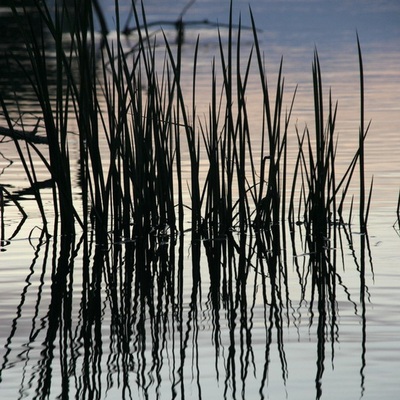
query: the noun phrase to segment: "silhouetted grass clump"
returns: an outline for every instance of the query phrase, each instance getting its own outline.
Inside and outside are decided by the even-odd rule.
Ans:
[[[288,183],[287,148],[291,114],[295,99],[295,92],[288,110],[284,111],[284,82],[281,63],[276,84],[275,98],[271,98],[265,67],[253,15],[251,17],[254,44],[246,59],[241,53],[241,23],[233,25],[231,5],[228,27],[228,41],[224,45],[219,32],[219,58],[222,80],[221,88],[217,84],[218,73],[215,60],[211,72],[211,99],[208,112],[203,121],[196,113],[196,83],[199,39],[194,47],[191,83],[192,96],[187,100],[182,82],[182,41],[171,44],[163,34],[164,58],[159,61],[158,40],[149,32],[144,10],[132,5],[132,14],[137,27],[137,43],[129,53],[123,47],[123,29],[120,25],[118,2],[115,3],[116,35],[111,39],[104,24],[100,39],[94,27],[95,13],[101,12],[97,5],[94,12],[91,2],[78,3],[73,7],[63,2],[51,11],[44,2],[34,1],[34,13],[40,16],[41,30],[33,22],[31,8],[14,9],[15,17],[19,20],[30,62],[30,66],[20,65],[29,78],[41,111],[40,116],[48,145],[48,156],[36,142],[26,139],[27,147],[25,153],[19,144],[22,135],[14,136],[17,149],[32,187],[37,183],[35,170],[30,151],[36,152],[49,170],[53,187],[54,213],[60,222],[62,234],[74,234],[76,223],[87,233],[93,226],[97,242],[106,243],[110,232],[116,238],[133,238],[157,232],[161,235],[191,230],[194,238],[212,239],[229,235],[231,231],[267,230],[268,248],[280,249],[280,226],[287,218],[292,232],[296,223],[305,223],[310,248],[322,249],[328,244],[330,224],[344,223],[343,207],[355,169],[359,164],[360,198],[360,229],[365,232],[371,196],[365,199],[364,142],[368,128],[364,129],[363,66],[359,42],[361,109],[359,147],[345,175],[339,181],[336,176],[336,139],[335,128],[337,107],[330,98],[326,122],[324,116],[322,76],[317,51],[314,58],[313,69],[315,133],[306,128],[302,135],[297,132],[299,150],[292,183]],[[247,101],[247,88],[254,59],[257,68],[262,97],[263,112],[260,148],[253,149]],[[79,141],[79,181],[81,188],[81,204],[74,195],[71,173],[70,140],[72,125]],[[42,203],[40,191],[36,189],[35,196],[46,227],[48,217]],[[183,156],[189,159],[190,179],[185,183],[182,173]],[[3,100],[2,107],[12,136],[13,124]],[[55,53],[53,65],[48,62],[49,51]],[[183,221],[189,210],[190,227]],[[200,172],[206,170],[205,179],[201,179]],[[55,76],[55,82],[48,81],[50,75]]]

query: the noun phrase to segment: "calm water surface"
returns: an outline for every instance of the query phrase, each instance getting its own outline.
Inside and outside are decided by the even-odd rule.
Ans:
[[[28,398],[169,399],[311,399],[397,399],[400,392],[400,245],[399,224],[395,225],[400,173],[400,5],[394,1],[352,1],[251,1],[271,88],[275,85],[281,56],[286,90],[285,106],[289,106],[294,88],[299,84],[289,134],[289,148],[296,148],[295,125],[301,132],[306,125],[313,127],[313,106],[311,65],[316,48],[320,58],[326,101],[331,87],[333,99],[338,101],[338,174],[343,173],[357,147],[359,120],[359,82],[356,31],[360,38],[364,60],[366,121],[373,120],[366,144],[366,171],[368,182],[374,176],[374,189],[367,238],[358,234],[356,217],[351,230],[339,229],[335,251],[337,257],[333,293],[321,310],[316,303],[310,310],[312,284],[300,239],[294,252],[288,237],[276,282],[260,268],[262,264],[252,252],[254,237],[234,235],[235,245],[223,240],[211,248],[205,243],[191,243],[190,236],[179,237],[175,246],[171,242],[148,241],[138,245],[135,251],[115,243],[108,255],[109,263],[98,261],[99,249],[93,244],[87,257],[78,235],[71,254],[60,238],[44,239],[41,235],[41,219],[12,141],[0,138],[0,184],[17,196],[29,217],[24,222],[14,203],[7,201],[2,216],[0,267],[0,397],[6,399]],[[211,95],[209,87],[212,57],[219,52],[216,28],[211,25],[197,24],[187,26],[183,51],[185,72],[191,74],[194,43],[200,33],[198,108],[205,111]],[[229,1],[197,1],[185,14],[186,21],[228,22]],[[145,1],[148,21],[175,21],[186,1],[163,2]],[[250,119],[254,122],[254,142],[257,146],[257,125],[261,120],[259,84],[255,73],[249,84]],[[134,276],[129,274],[129,264],[146,266],[151,273],[150,288],[138,287]],[[30,101],[32,95],[23,84],[16,89],[22,111],[34,117],[38,107]],[[243,26],[250,26],[248,1],[234,1],[234,19],[241,13]],[[6,102],[12,105],[10,78],[1,73],[2,92]],[[3,35],[1,49],[19,49],[12,36]],[[252,41],[251,32],[243,30],[243,54],[248,54]],[[107,14],[112,39],[113,13],[108,2],[102,1]],[[45,206],[52,209],[51,191],[43,188]],[[236,283],[244,265],[247,274],[244,287]],[[78,144],[72,137],[69,149],[77,161]],[[164,22],[165,33],[173,40],[176,31]],[[38,168],[39,180],[50,179],[44,167]],[[121,2],[121,16],[129,16],[129,5]],[[7,9],[0,8],[0,20],[7,21]],[[215,265],[221,266],[221,277],[214,277]],[[226,32],[221,28],[222,39],[226,41]],[[127,50],[135,37],[126,41]],[[194,275],[197,265],[201,278]],[[0,114],[0,126],[6,125]]]

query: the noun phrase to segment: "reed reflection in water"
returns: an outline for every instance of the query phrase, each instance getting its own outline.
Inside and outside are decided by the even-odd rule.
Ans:
[[[265,231],[252,234],[235,234],[219,239],[194,241],[188,246],[185,236],[148,235],[131,241],[110,243],[109,248],[95,245],[93,238],[46,240],[44,234],[37,239],[30,267],[6,344],[1,366],[1,384],[6,387],[10,374],[20,373],[18,393],[24,398],[200,398],[265,398],[271,394],[270,379],[280,371],[280,395],[299,379],[287,358],[285,336],[290,343],[289,329],[297,331],[298,341],[312,340],[314,349],[314,377],[316,398],[322,398],[325,368],[329,363],[334,369],[336,349],[341,339],[340,312],[350,306],[360,322],[361,345],[359,352],[360,396],[364,390],[364,370],[366,366],[366,303],[368,296],[366,277],[372,268],[366,260],[370,257],[368,235],[359,235],[359,243],[355,242],[351,231],[343,226],[336,229],[337,245],[323,253],[304,254],[305,243],[286,238],[284,232],[279,233],[288,248],[269,250],[268,242],[270,233]],[[352,250],[353,267],[360,277],[359,293],[353,293],[346,286],[340,267],[348,248]],[[28,296],[37,298],[31,307],[26,300]],[[46,279],[51,279],[51,287],[46,287]]]

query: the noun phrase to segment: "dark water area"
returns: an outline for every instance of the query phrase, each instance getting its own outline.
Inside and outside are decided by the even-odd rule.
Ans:
[[[400,391],[400,317],[398,311],[400,304],[400,227],[397,212],[400,183],[400,8],[396,1],[337,2],[301,1],[233,1],[233,19],[237,22],[241,13],[243,26],[251,26],[248,5],[252,7],[271,89],[274,94],[281,56],[285,81],[284,107],[290,106],[292,92],[298,87],[288,135],[288,175],[293,174],[298,146],[296,130],[314,129],[313,83],[311,69],[315,48],[319,53],[325,98],[331,87],[334,100],[338,99],[337,128],[338,133],[337,176],[342,176],[357,149],[360,113],[358,62],[356,30],[360,38],[364,61],[366,122],[373,120],[365,144],[366,181],[368,189],[373,176],[374,184],[367,231],[362,233],[358,222],[359,180],[355,173],[345,211],[354,208],[350,224],[326,224],[327,239],[322,246],[310,240],[310,232],[300,216],[293,227],[284,221],[268,229],[241,231],[237,225],[219,238],[191,233],[191,210],[184,214],[184,232],[176,231],[167,226],[155,226],[148,235],[124,234],[109,230],[105,241],[101,241],[95,226],[84,234],[77,228],[73,236],[61,236],[55,216],[51,174],[36,152],[31,152],[37,183],[32,187],[11,137],[0,133],[1,242],[0,251],[0,398],[9,399],[268,399],[397,399]],[[37,131],[37,136],[46,137],[37,97],[21,67],[32,68],[23,40],[7,6],[0,2],[0,94],[16,130]],[[200,34],[198,69],[198,115],[207,114],[211,96],[210,86],[212,58],[219,55],[218,33],[213,23],[227,24],[230,2],[197,1],[185,12],[183,21],[188,21],[182,53],[184,89],[190,93],[190,76],[193,66],[193,49]],[[174,23],[187,2],[178,0],[174,5],[150,0],[144,3],[151,29],[161,44],[160,24],[172,44],[177,36]],[[72,197],[81,213],[82,195],[78,122],[72,117],[68,125],[68,148],[71,164]],[[249,79],[248,102],[249,119],[254,125],[251,139],[255,149],[261,148],[258,126],[262,123],[260,86],[255,68]],[[57,83],[55,49],[45,33],[49,97],[57,99]],[[183,195],[184,204],[190,204],[190,156],[183,147],[181,171],[186,191]],[[116,40],[114,5],[101,1],[110,42]],[[129,2],[120,2],[121,27],[133,26]],[[39,189],[48,220],[50,236],[46,234],[34,190]],[[253,43],[251,30],[242,30],[243,54],[248,54]],[[100,134],[105,173],[110,165],[107,140]],[[207,157],[201,154],[199,177],[205,181],[210,167]],[[134,32],[122,40],[125,52],[130,52],[137,40]],[[0,128],[8,128],[4,110],[0,114]],[[229,40],[226,28],[220,30],[223,46]],[[156,53],[162,61],[166,48],[160,44]],[[47,143],[36,146],[47,156]],[[35,25],[41,34],[39,16]],[[101,108],[106,102],[99,96]],[[96,29],[102,26],[96,18]]]

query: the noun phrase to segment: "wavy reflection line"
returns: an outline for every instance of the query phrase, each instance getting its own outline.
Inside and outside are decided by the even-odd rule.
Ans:
[[[21,299],[17,307],[16,315],[11,324],[11,330],[4,346],[6,350],[0,370],[0,383],[2,380],[3,371],[9,368],[10,360],[10,355],[12,351],[12,343],[18,328],[18,323],[23,314],[23,309],[26,302],[26,299],[29,288],[32,285],[31,280],[35,272],[35,268],[36,264],[39,259],[41,250],[43,245],[45,246],[44,257],[42,269],[44,274],[49,244],[45,231],[41,230],[41,233],[38,239],[38,243],[34,252],[34,256],[29,267],[29,273],[25,280],[26,284],[24,287],[20,297]],[[20,390],[21,396],[25,393],[24,384],[24,380],[26,375],[27,365],[29,361],[29,354],[31,347],[32,340],[30,339],[28,343],[24,346],[26,349],[17,355],[20,361],[25,361],[23,366],[22,381],[20,384]],[[40,293],[35,308],[36,312],[32,320],[32,331],[35,325],[34,322],[38,313],[38,304],[40,301]],[[28,382],[28,388],[32,382],[32,380]],[[39,294],[41,289],[42,285],[39,288]],[[32,332],[29,337],[32,338]],[[43,282],[41,277],[41,282]]]
[[[71,313],[71,309],[73,281],[73,270],[74,260],[78,253],[75,243],[75,237],[61,237],[60,244],[60,252],[58,258],[56,258],[58,241],[54,239],[52,266],[52,274],[50,294],[50,302],[47,314],[47,329],[44,341],[42,345],[41,358],[38,362],[37,369],[37,375],[36,398],[45,398],[49,396],[51,392],[54,378],[53,369],[53,363],[57,346],[57,338],[59,339],[60,347],[60,359],[61,385],[63,394],[68,396],[69,390],[69,372],[65,365],[68,363],[68,344],[72,342],[71,335],[71,331],[69,323],[72,317]]]

